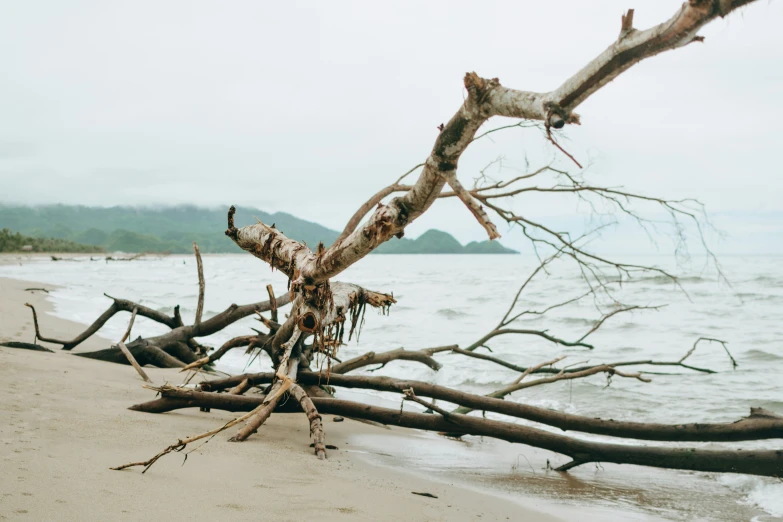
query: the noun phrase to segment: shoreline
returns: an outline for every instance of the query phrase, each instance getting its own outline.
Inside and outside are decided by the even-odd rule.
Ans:
[[[748,520],[755,517],[760,522],[775,520],[754,507],[763,502],[772,513],[779,511],[775,496],[780,487],[742,475],[710,475],[616,465],[584,467],[567,474],[547,472],[544,465],[554,454],[526,446],[509,444],[492,439],[470,438],[457,442],[430,433],[396,428],[377,429],[364,425],[349,430],[352,437],[343,441],[330,437],[340,425],[326,422],[327,443],[339,445],[340,452],[364,465],[369,481],[378,473],[392,472],[405,482],[416,479],[480,495],[484,502],[509,501],[527,511],[532,508],[561,519],[651,521],[666,520]],[[194,298],[182,289],[191,284],[190,269],[181,266],[188,256],[177,256],[176,263],[151,259],[150,266],[98,264],[49,261],[47,256],[0,256],[0,265],[23,263],[25,267],[8,267],[0,272],[31,281],[40,278],[53,283],[44,285],[54,292],[40,295],[50,309],[53,304],[72,329],[80,331],[105,309],[101,297],[104,291],[121,296],[137,294],[131,282],[137,281],[155,267],[165,270],[167,286],[157,295],[176,296],[176,300],[156,299],[155,307],[169,307]],[[127,325],[127,314],[122,314],[100,331],[111,339],[122,335]],[[32,294],[25,293],[15,305],[30,325],[24,341],[32,340],[31,312],[21,304]],[[58,318],[40,313],[43,334],[58,337],[49,327]],[[142,461],[172,442],[168,440],[146,448],[152,452],[133,456]],[[200,428],[176,433],[174,439],[216,427],[203,421]],[[107,339],[90,346],[91,339],[79,351],[105,348],[111,343]],[[229,295],[242,295],[243,303],[253,296],[233,288]],[[81,281],[77,284],[57,287],[64,281]],[[175,373],[172,382],[182,382],[182,377]],[[120,409],[149,398],[120,405]],[[128,367],[124,368],[135,378],[135,372]],[[285,421],[285,416],[275,415],[280,422]],[[519,520],[519,512],[510,518]],[[0,320],[0,337],[4,334]],[[220,264],[207,262],[208,267]],[[73,337],[73,332],[62,337]]]
[[[152,392],[141,387],[142,381],[131,367],[74,357],[63,351],[48,353],[0,347],[0,361],[9,385],[0,390],[0,410],[9,421],[0,425],[0,454],[5,472],[0,477],[0,518],[33,517],[37,519],[84,520],[84,512],[93,520],[128,518],[191,520],[196,509],[202,517],[249,517],[261,513],[283,520],[300,520],[311,517],[326,520],[516,520],[547,521],[560,520],[525,504],[528,499],[512,500],[376,465],[361,456],[363,436],[390,431],[349,420],[337,424],[324,415],[327,441],[338,446],[324,463],[311,456],[306,418],[300,414],[273,415],[258,434],[243,444],[228,444],[220,434],[208,444],[189,446],[186,451],[193,451],[184,467],[180,454],[167,455],[143,476],[138,468],[119,472],[108,467],[149,457],[180,437],[209,430],[234,417],[227,412],[204,413],[191,409],[159,415],[132,413],[127,406],[152,399]],[[0,340],[25,340],[34,335],[31,314],[22,304],[27,301],[37,307],[46,335],[71,337],[84,326],[51,315],[52,305],[44,293],[23,290],[41,284],[0,277]],[[183,380],[176,370],[144,368],[156,384]],[[85,341],[84,349],[104,349],[111,341],[95,336]],[[412,491],[433,493],[437,499],[413,495]],[[407,436],[392,429],[400,439]]]

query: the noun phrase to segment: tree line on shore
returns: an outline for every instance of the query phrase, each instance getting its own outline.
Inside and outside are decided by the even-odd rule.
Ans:
[[[0,231],[0,252],[21,252],[25,251],[36,252],[79,253],[99,253],[104,251],[101,247],[92,245],[86,245],[63,239],[53,238],[39,238],[27,236],[18,233],[14,233],[10,230],[5,228]]]

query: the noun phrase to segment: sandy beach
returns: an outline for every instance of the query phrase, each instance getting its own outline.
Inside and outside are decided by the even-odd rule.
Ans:
[[[0,475],[0,520],[191,520],[197,517],[209,520],[422,520],[558,520],[529,505],[369,464],[349,448],[360,434],[387,430],[348,420],[338,424],[326,415],[327,442],[339,447],[321,462],[310,453],[308,423],[302,414],[273,415],[256,436],[241,444],[227,443],[228,433],[220,434],[206,444],[193,446],[185,464],[183,454],[167,455],[143,476],[139,468],[112,472],[109,467],[148,458],[179,438],[213,429],[234,417],[229,412],[186,410],[160,415],[144,414],[126,410],[130,405],[154,398],[131,367],[75,357],[54,347],[55,354],[0,347],[0,359],[5,385],[0,388],[0,455],[3,471]],[[47,314],[51,307],[44,292],[24,290],[42,284],[0,278],[0,340],[33,341],[34,330],[27,302],[35,304],[47,335],[70,338],[84,327]],[[155,383],[181,382],[184,377],[175,370],[145,369]],[[94,336],[77,349],[86,350],[106,348],[111,341]],[[413,491],[435,494],[437,499],[414,495]]]

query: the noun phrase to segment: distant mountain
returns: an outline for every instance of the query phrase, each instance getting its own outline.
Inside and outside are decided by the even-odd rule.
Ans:
[[[107,251],[192,253],[192,241],[196,241],[203,253],[228,253],[241,251],[223,232],[226,228],[226,209],[211,209],[192,206],[180,206],[159,208],[118,206],[109,208],[80,206],[54,205],[31,207],[0,204],[0,229],[5,228],[36,238],[50,238],[99,247]],[[415,240],[394,238],[382,245],[376,252],[389,254],[466,253],[485,254],[516,253],[497,242],[473,242],[463,247],[452,235],[436,230],[430,230]],[[291,238],[302,241],[313,249],[320,241],[329,246],[337,239],[338,232],[283,212],[271,214],[257,209],[239,208],[234,219],[238,227],[256,223],[256,218],[275,227]]]
[[[227,209],[211,209],[192,206],[182,206],[158,208],[117,206],[108,208],[96,207],[53,205],[31,207],[0,204],[0,228],[8,228],[29,236],[65,239],[85,244],[101,246],[108,251],[192,253],[192,241],[196,241],[203,253],[242,252],[223,232],[227,226]],[[314,247],[321,241],[328,245],[338,237],[338,233],[316,223],[303,220],[282,212],[270,214],[257,209],[238,208],[235,218],[237,227],[255,223],[257,218],[266,223],[273,224],[287,235]]]
[[[442,231],[430,229],[415,240],[405,238],[399,239],[393,238],[380,246],[374,251],[378,254],[514,254],[519,252],[507,248],[495,241],[472,242],[465,246],[461,244],[451,235]]]

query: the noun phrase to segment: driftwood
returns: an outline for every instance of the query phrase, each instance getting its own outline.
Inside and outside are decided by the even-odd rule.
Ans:
[[[736,363],[723,340],[699,338],[685,356],[675,361],[639,360],[555,368],[562,357],[531,365],[477,352],[502,336],[530,336],[550,342],[552,347],[597,348],[588,338],[619,314],[658,310],[661,306],[622,303],[615,290],[641,274],[657,274],[679,284],[676,276],[660,268],[609,259],[584,248],[587,242],[602,226],[578,237],[504,207],[504,200],[531,191],[542,197],[565,194],[591,205],[598,202],[634,219],[645,231],[652,224],[637,208],[646,204],[669,215],[680,240],[685,240],[679,220],[688,220],[701,231],[702,204],[694,200],[670,200],[592,184],[583,179],[584,173],[572,174],[549,165],[507,180],[491,180],[482,170],[473,187],[465,187],[457,176],[459,160],[471,143],[495,131],[537,125],[556,148],[579,166],[579,161],[559,144],[557,130],[581,121],[575,110],[587,98],[634,65],[650,57],[703,40],[697,33],[704,25],[747,4],[753,0],[689,0],[666,22],[643,31],[633,28],[633,9],[622,15],[620,32],[609,47],[551,92],[540,93],[517,90],[469,71],[464,77],[465,99],[452,118],[442,125],[427,159],[359,206],[333,245],[311,248],[263,222],[237,228],[233,205],[228,212],[226,233],[238,246],[288,277],[287,293],[276,296],[268,286],[269,301],[231,307],[211,318],[202,318],[205,286],[201,256],[194,242],[199,282],[198,306],[194,323],[186,326],[176,306],[172,316],[114,297],[110,308],[72,341],[42,337],[33,306],[36,338],[71,350],[100,329],[114,314],[124,311],[147,317],[171,329],[163,335],[139,338],[127,345],[128,357],[117,348],[77,355],[116,362],[138,359],[138,363],[197,370],[212,364],[231,349],[246,346],[249,353],[268,356],[274,371],[203,382],[200,391],[161,387],[161,398],[132,408],[139,411],[162,412],[185,407],[218,408],[248,413],[208,432],[177,441],[150,459],[117,467],[144,466],[145,470],[165,454],[239,424],[230,441],[243,441],[256,432],[273,412],[300,406],[308,418],[316,455],[326,457],[325,434],[319,413],[331,413],[362,420],[456,434],[487,436],[555,451],[573,459],[561,471],[589,462],[610,462],[693,470],[783,476],[783,454],[774,450],[705,450],[591,442],[524,425],[467,415],[470,410],[488,411],[560,429],[637,440],[708,442],[781,438],[781,416],[755,408],[748,417],[732,423],[675,425],[597,419],[546,410],[503,398],[532,386],[602,374],[649,382],[649,366],[709,373],[715,371],[685,363],[702,340],[719,342],[736,368]],[[397,300],[391,295],[334,279],[392,237],[402,237],[407,227],[441,198],[458,198],[492,240],[500,236],[493,218],[523,231],[541,263],[521,285],[504,316],[494,328],[469,345],[368,353],[341,363],[337,352],[347,340],[358,339],[367,306],[387,313]],[[520,373],[511,383],[485,397],[423,382],[344,374],[359,369],[400,360],[415,361],[438,371],[445,355],[470,357],[478,364],[498,364]],[[533,279],[548,273],[557,259],[576,267],[586,288],[540,310],[519,310],[521,296]],[[595,320],[587,330],[571,337],[523,324],[526,319],[585,300],[590,299],[596,307]],[[433,414],[405,412],[334,399],[329,390],[341,386],[394,392],[429,409]],[[268,331],[233,338],[211,354],[196,341],[254,313]],[[495,115],[524,120],[479,133],[481,127]],[[270,384],[262,398],[241,395],[258,384]],[[451,412],[421,397],[444,401],[459,408]],[[312,372],[313,361],[328,361],[327,372]],[[710,258],[715,259],[700,233],[701,245]],[[289,305],[288,313],[282,320],[278,309]],[[403,185],[404,178],[415,173],[416,180]],[[282,397],[295,397],[281,406]]]
[[[380,353],[370,352],[331,367],[331,372],[337,374],[347,373],[363,367],[380,364],[380,369],[393,360],[406,360],[419,362],[437,371],[443,366],[425,351],[419,350],[406,351],[403,347],[399,349]]]
[[[126,357],[128,361],[142,378],[146,382],[153,382],[146,373],[141,367],[123,342],[119,342],[118,346],[122,352]]]
[[[314,440],[314,452],[319,459],[326,459],[326,453],[325,437],[322,425],[322,420],[312,400],[304,390],[297,384],[291,384],[290,393],[299,403],[307,416],[310,423],[310,432]]]
[[[302,371],[298,377],[298,383],[402,393],[407,389],[415,389],[418,395],[444,401],[474,410],[489,411],[544,424],[563,430],[644,440],[720,442],[783,438],[783,418],[760,408],[753,408],[749,417],[730,423],[711,424],[707,423],[678,424],[674,425],[606,420],[569,414],[496,398],[472,394],[425,382],[384,377],[356,376],[332,374],[328,375]],[[264,384],[272,381],[273,373],[245,375],[247,381],[254,384]],[[199,386],[203,390],[224,390],[224,385],[219,381],[206,381]],[[145,411],[143,404],[131,408],[140,411]]]
[[[143,343],[132,343],[125,346],[140,366],[149,365],[164,368],[183,368],[185,364],[180,357],[184,357],[188,352],[187,347],[170,345],[166,348],[177,355],[173,355],[154,345]],[[126,356],[119,347],[114,347],[101,350],[73,354],[80,357],[122,364],[130,364]]]
[[[53,351],[45,347],[35,343],[31,343],[12,341],[5,342],[1,343],[0,342],[0,346],[12,348],[32,350],[35,351],[49,352],[53,353]]]
[[[165,368],[184,367],[198,360],[200,346],[194,339],[218,332],[242,318],[268,310],[273,306],[271,300],[244,305],[233,304],[224,311],[206,320],[189,325],[184,324],[177,305],[172,316],[127,300],[108,297],[113,301],[111,306],[83,332],[70,341],[41,336],[36,310],[32,305],[26,304],[32,311],[37,340],[61,345],[63,350],[71,350],[96,333],[111,317],[120,312],[128,312],[142,316],[169,327],[171,331],[162,335],[146,338],[140,338],[127,345],[128,350],[142,366],[148,364]],[[127,363],[127,357],[118,346],[97,351],[75,354],[84,357],[123,364]],[[284,294],[274,299],[274,307],[290,303],[290,294]],[[200,292],[199,299],[203,308],[203,293]],[[204,277],[200,270],[200,277]]]
[[[193,243],[194,253],[196,258],[199,290],[196,313],[194,321],[194,325],[201,324],[204,305],[205,291],[205,281],[203,271],[203,267],[201,255],[198,247],[195,241]],[[272,294],[272,300],[274,297]]]
[[[70,341],[41,336],[36,310],[31,304],[25,304],[32,310],[36,340],[62,345],[63,350],[71,350],[93,335],[111,318],[119,312],[130,312],[132,316],[128,330],[122,342],[130,335],[130,329],[137,314],[171,328],[171,332],[148,338],[140,338],[127,345],[127,352],[142,365],[150,364],[161,367],[184,367],[198,360],[204,349],[196,342],[196,338],[209,336],[245,317],[256,314],[288,304],[291,298],[289,292],[276,298],[269,287],[270,300],[251,304],[241,305],[232,304],[224,311],[202,322],[204,302],[205,285],[202,260],[198,246],[194,243],[194,253],[196,258],[199,287],[199,293],[195,320],[192,325],[184,325],[178,306],[174,307],[172,316],[128,300],[114,298],[105,294],[112,302],[109,308],[102,314],[83,332]],[[81,356],[110,362],[125,363],[129,360],[122,349],[118,346],[93,352],[75,354]],[[137,259],[141,254],[128,260]]]
[[[766,476],[783,476],[783,450],[754,451],[742,450],[703,450],[699,449],[638,446],[591,442],[559,435],[538,429],[505,422],[446,412],[437,415],[406,412],[335,399],[313,398],[312,402],[319,412],[375,421],[383,424],[442,432],[458,432],[469,435],[486,436],[537,447],[569,456],[573,460],[557,469],[563,471],[591,462],[605,462],[701,471],[743,473]],[[191,405],[236,411],[251,409],[265,403],[266,399],[165,388],[159,390],[164,397],[187,402]],[[772,421],[778,424],[778,437],[783,418],[762,410],[757,410],[743,422],[751,423]],[[140,404],[131,408],[137,411],[153,411]],[[424,402],[429,407],[438,412],[438,406]],[[700,429],[692,425],[690,429]],[[731,438],[719,440],[738,440]]]
[[[262,337],[251,335],[249,336],[242,336],[234,338],[226,342],[219,348],[206,357],[192,362],[183,368],[182,371],[189,370],[201,367],[207,364],[210,364],[219,359],[229,351],[234,348],[252,345],[257,342],[263,342]]]
[[[197,325],[184,325],[179,314],[179,306],[175,308],[173,316],[169,316],[157,311],[130,301],[106,296],[113,300],[112,305],[91,325],[81,334],[72,340],[62,340],[41,336],[38,327],[37,315],[32,305],[27,305],[32,309],[37,338],[43,341],[62,345],[63,349],[70,350],[94,334],[112,317],[117,313],[123,311],[131,313],[136,308],[139,315],[169,327],[172,331],[162,335],[148,339],[152,344],[161,345],[177,342],[183,342],[196,337],[204,337],[217,332],[243,318],[259,312],[267,311],[270,307],[270,302],[266,301],[244,305],[231,305],[224,311]],[[289,298],[287,293],[277,298],[277,303],[289,303]]]
[[[144,381],[149,383],[152,382],[151,380],[138,363],[131,352],[127,348],[124,343],[130,336],[137,312],[137,309],[134,309],[127,329],[125,333],[117,345],[128,361],[134,368]]]

